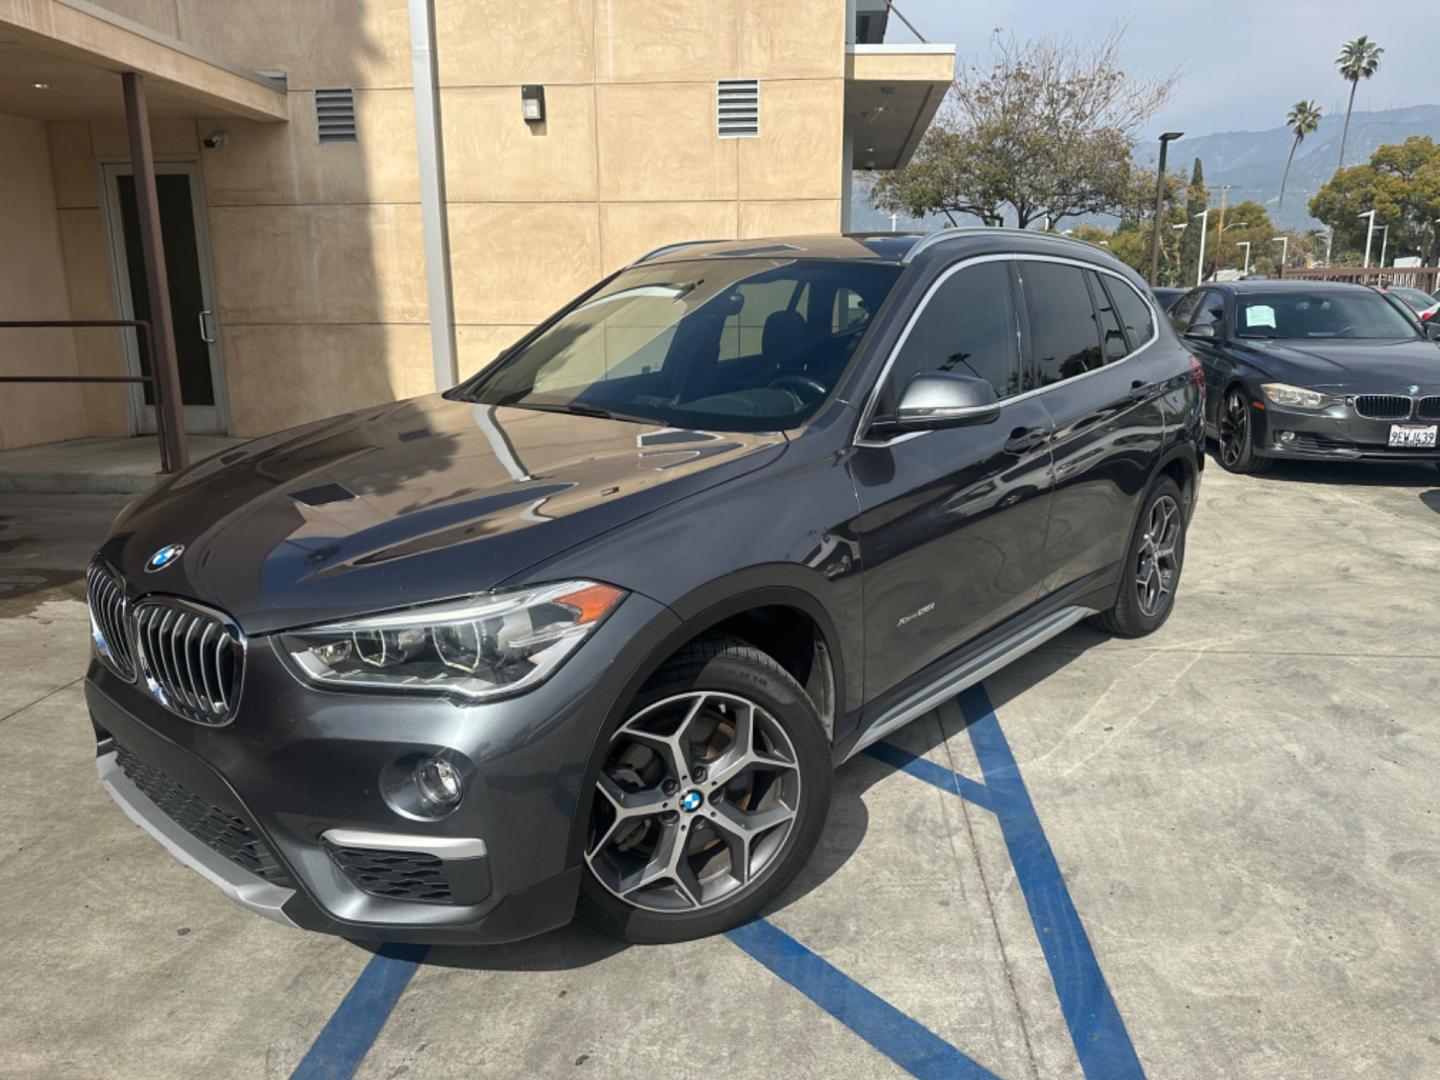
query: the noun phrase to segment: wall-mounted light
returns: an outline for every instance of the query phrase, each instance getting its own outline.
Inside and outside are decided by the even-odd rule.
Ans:
[[[545,121],[545,98],[543,85],[533,84],[527,84],[521,86],[522,106],[522,117],[526,123],[536,123]]]
[[[51,89],[51,84],[44,82],[33,82],[31,85],[33,89],[43,91]]]

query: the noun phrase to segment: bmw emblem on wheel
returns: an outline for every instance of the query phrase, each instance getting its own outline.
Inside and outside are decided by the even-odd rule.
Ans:
[[[177,560],[185,549],[184,544],[169,544],[159,549],[146,561],[145,568],[147,572],[156,572],[165,568]]]
[[[692,789],[684,794],[680,800],[680,808],[687,813],[691,813],[699,809],[703,801],[703,797],[699,791]]]

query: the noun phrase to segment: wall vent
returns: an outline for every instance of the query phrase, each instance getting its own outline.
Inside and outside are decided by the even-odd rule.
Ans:
[[[352,88],[326,88],[314,90],[318,137],[319,143],[356,142],[357,138],[354,92]]]
[[[759,114],[759,88],[757,79],[726,79],[717,81],[717,133],[720,138],[749,138],[758,136]]]

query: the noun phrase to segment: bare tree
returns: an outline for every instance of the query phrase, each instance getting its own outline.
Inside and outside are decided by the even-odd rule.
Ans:
[[[927,213],[973,214],[989,225],[1013,221],[1020,229],[1042,221],[1052,228],[1065,218],[1087,213],[1114,212],[1124,206],[1131,179],[1131,162],[1137,129],[1165,103],[1174,87],[1175,77],[1145,80],[1130,78],[1119,65],[1124,28],[1117,25],[1101,42],[1083,47],[1070,39],[1017,42],[1014,38],[996,39],[994,60],[987,69],[967,64],[958,72],[944,110],[921,145],[911,166],[876,178],[876,204],[917,216]]]

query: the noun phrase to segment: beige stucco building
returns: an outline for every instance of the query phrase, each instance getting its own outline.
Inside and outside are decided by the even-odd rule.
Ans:
[[[175,339],[189,431],[252,435],[389,399],[429,392],[476,368],[567,299],[644,252],[675,240],[839,231],[846,227],[852,169],[894,167],[909,158],[951,81],[953,46],[884,44],[884,3],[875,0],[471,0],[0,0],[0,321],[143,318],[147,309],[120,73],[140,72],[146,84]],[[153,432],[155,420],[139,386],[108,383],[0,384],[0,449],[78,437]],[[131,329],[0,329],[0,374],[113,375],[140,372],[142,346]]]

